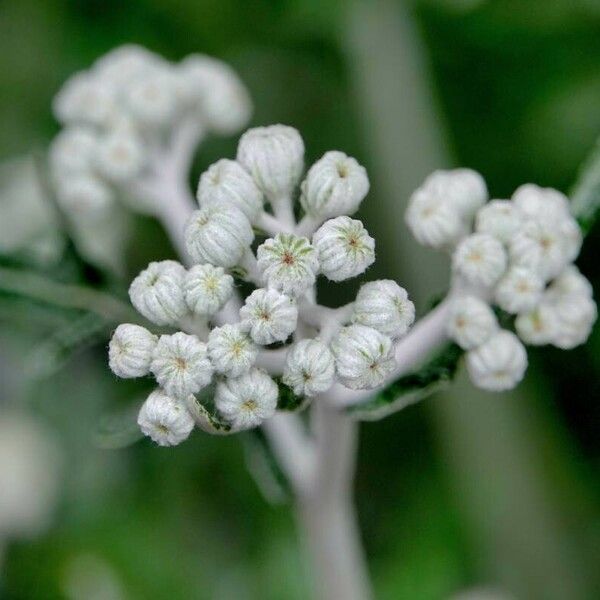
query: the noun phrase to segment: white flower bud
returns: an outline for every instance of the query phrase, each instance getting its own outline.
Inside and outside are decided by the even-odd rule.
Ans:
[[[96,60],[93,66],[93,71],[101,80],[109,82],[120,88],[124,87],[133,80],[138,79],[146,73],[152,70],[166,66],[166,61],[156,54],[140,46],[133,44],[126,44],[115,48]]]
[[[321,272],[329,279],[336,282],[357,276],[365,271],[375,261],[375,241],[371,238],[361,222],[346,216],[341,216],[325,222],[313,235],[313,244],[317,251]]]
[[[184,286],[185,299],[188,306],[193,313],[203,315],[212,315],[221,309],[230,298],[233,293],[234,287],[233,277],[225,272],[222,267],[218,267],[208,264],[194,265],[185,275]]]
[[[582,344],[586,341],[590,334],[597,317],[597,308],[595,302],[587,295],[570,294],[552,303],[551,307],[556,320],[556,330],[552,340],[552,344],[561,349],[571,349]]]
[[[157,342],[157,337],[143,327],[132,324],[121,324],[116,329],[109,344],[109,367],[118,377],[127,378],[143,377],[149,373],[152,354]]]
[[[107,184],[92,174],[83,172],[82,173],[61,175],[56,181],[56,197],[58,205],[67,213],[75,217],[80,216],[94,219],[105,215],[115,200],[113,193]]]
[[[562,238],[566,262],[574,261],[579,255],[583,242],[583,235],[579,226],[573,217],[564,217],[558,221],[557,226]]]
[[[286,361],[283,373],[283,383],[290,387],[296,395],[301,396],[312,397],[326,391],[333,385],[335,374],[335,364],[333,355],[327,346],[317,339],[304,339],[292,345],[286,356]]]
[[[342,384],[350,389],[372,389],[382,384],[387,376],[392,372],[395,366],[395,358],[391,339],[374,329],[361,325],[352,325],[341,329],[331,345],[336,363],[336,370]]]
[[[153,262],[135,278],[129,289],[129,296],[134,307],[145,317],[157,325],[166,325],[175,324],[189,311],[185,301],[183,288],[186,271],[182,265],[176,261],[166,260],[158,262]]]
[[[242,212],[230,205],[211,205],[194,212],[186,226],[185,235],[186,247],[190,255],[196,262],[203,263],[208,262],[214,265],[229,268],[235,266],[243,255],[244,251],[252,242],[254,235],[249,221]]]
[[[427,189],[419,188],[411,196],[405,216],[405,222],[415,238],[422,245],[437,249],[452,246],[465,232],[466,227],[463,222],[458,208],[452,206],[442,197],[437,196]]]
[[[123,183],[136,177],[142,169],[144,161],[144,151],[140,140],[134,132],[129,127],[121,127],[114,130],[99,143],[97,162],[98,170],[109,180],[116,183]]]
[[[263,207],[263,196],[251,177],[236,161],[222,159],[211,166],[201,175],[197,192],[197,198],[201,207],[213,204],[219,205],[230,204],[245,214],[250,222],[255,221]]]
[[[187,439],[194,427],[194,420],[182,402],[169,396],[162,389],[157,389],[149,395],[140,410],[137,421],[142,432],[160,446],[175,446]]]
[[[370,185],[366,170],[353,158],[339,151],[329,151],[309,169],[306,178],[302,184],[301,204],[306,212],[313,217],[324,219],[345,215],[352,215],[357,211],[362,201],[368,193]]]
[[[432,194],[443,200],[453,209],[457,210],[463,219],[470,220],[476,212],[488,199],[487,187],[483,178],[479,173],[470,169],[461,168],[452,170],[438,170],[427,177],[422,187]]]
[[[488,340],[499,329],[496,317],[489,305],[482,300],[474,296],[463,296],[455,299],[451,305],[447,327],[448,336],[464,349],[469,350],[479,346]]]
[[[50,147],[49,156],[51,166],[54,173],[63,175],[77,173],[90,172],[94,163],[94,158],[98,148],[98,137],[91,128],[73,126],[64,129],[58,133],[52,142]]]
[[[299,180],[303,169],[304,143],[298,131],[294,128],[282,125],[272,125],[272,126],[249,129],[240,139],[237,152],[237,160],[252,176],[258,186],[272,203],[288,199]]]
[[[501,330],[482,345],[467,353],[466,364],[471,379],[475,386],[485,390],[494,391],[502,391],[514,388],[522,379],[527,368],[527,354],[524,346],[514,334],[508,331]]]
[[[211,330],[208,340],[208,353],[212,363],[217,371],[229,377],[237,377],[249,371],[254,364],[258,353],[258,348],[252,341],[247,334],[243,332],[238,324],[226,324]]]
[[[454,271],[470,284],[487,288],[495,284],[505,271],[507,264],[507,256],[503,245],[495,238],[486,234],[472,234],[463,240],[457,247],[453,255],[452,263]]]
[[[552,342],[557,332],[557,320],[553,309],[549,303],[542,302],[531,311],[518,315],[515,321],[515,326],[518,336],[527,344],[538,346],[548,344]]]
[[[248,332],[253,340],[258,344],[264,345],[285,341],[296,328],[298,315],[296,303],[289,297],[273,289],[256,289],[246,299],[245,304],[240,310],[241,327],[243,331]]]
[[[483,206],[477,213],[475,229],[479,233],[491,235],[503,243],[508,244],[513,237],[518,231],[522,222],[522,217],[511,201],[505,200],[494,200]]]
[[[587,296],[592,299],[593,293],[592,284],[582,275],[578,268],[574,265],[570,265],[560,273],[558,277],[554,279],[548,288],[547,292],[550,297],[555,300],[562,297],[568,296],[572,294]]]
[[[499,282],[495,292],[495,300],[499,307],[512,314],[524,312],[528,312],[534,309],[541,299],[545,285],[543,280],[533,271],[524,267],[514,266],[509,268],[506,273]]]
[[[175,118],[177,106],[173,76],[168,70],[161,68],[153,68],[139,77],[134,79],[129,83],[124,91],[125,101],[131,117],[137,122],[144,126],[157,127],[162,127],[170,123]]]
[[[364,284],[360,289],[357,295],[352,316],[352,322],[373,328],[389,336],[393,339],[405,335],[415,319],[415,306],[409,299],[406,290],[391,280],[379,280]]]
[[[182,332],[178,332],[172,335],[162,335],[155,347],[150,368],[160,386],[164,389],[167,394],[176,398],[184,399],[190,394],[195,394],[208,385],[212,379],[213,367],[208,358],[206,345],[194,335],[189,335]]]
[[[179,66],[180,77],[184,82],[189,100],[197,106],[206,126],[212,130],[225,135],[229,135],[238,131],[248,123],[252,110],[252,104],[247,90],[237,75],[230,66],[219,60],[203,55],[193,55],[185,58]]]
[[[262,276],[268,287],[276,289],[290,296],[299,296],[315,283],[316,277],[319,267],[316,251],[307,238],[293,235],[280,233],[273,238],[267,239],[257,250],[257,263]]]
[[[218,384],[215,396],[215,405],[222,416],[231,423],[234,430],[246,430],[257,426],[274,415],[276,409],[278,396],[278,389],[276,384],[264,371],[254,368],[247,373],[237,378],[229,378]]]
[[[551,218],[560,219],[570,215],[569,202],[567,198],[560,192],[551,188],[542,188],[534,184],[526,184],[519,187],[513,194],[512,199],[514,205],[521,214],[528,218]]]

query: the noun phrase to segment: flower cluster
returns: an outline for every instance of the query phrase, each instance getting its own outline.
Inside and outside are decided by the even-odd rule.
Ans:
[[[550,344],[567,350],[585,342],[598,315],[591,286],[573,263],[581,249],[582,233],[570,212],[568,199],[558,191],[527,184],[517,189],[510,200],[488,200],[487,188],[480,175],[470,170],[460,169],[451,171],[439,171],[430,176],[412,196],[405,219],[416,239],[425,246],[446,249],[452,253],[453,297],[447,329],[449,337],[467,351],[467,368],[474,384],[484,389],[498,391],[512,388],[521,380],[527,367],[527,354],[523,344],[537,345]],[[500,328],[498,320],[500,314],[512,330]]]
[[[195,265],[188,269],[174,260],[151,263],[130,285],[130,299],[135,308],[151,322],[179,330],[159,337],[139,325],[119,325],[109,345],[109,366],[120,377],[139,377],[152,374],[159,385],[140,410],[139,423],[143,432],[161,445],[173,445],[184,440],[214,406],[213,417],[233,432],[254,427],[273,416],[277,408],[280,386],[286,386],[299,398],[310,399],[329,390],[336,382],[351,389],[371,389],[381,385],[395,368],[395,344],[407,333],[415,318],[415,309],[405,290],[389,279],[363,284],[354,303],[333,310],[315,302],[315,284],[319,275],[336,282],[361,275],[375,260],[375,242],[359,220],[351,218],[370,189],[366,171],[357,161],[341,152],[328,152],[308,170],[303,180],[305,144],[297,131],[285,125],[253,128],[240,137],[236,160],[221,159],[201,175],[197,191],[198,209],[191,215],[185,233],[185,245]],[[255,287],[242,302],[233,277],[240,276]],[[297,224],[293,202],[296,198],[304,216]],[[264,222],[269,223],[271,238],[259,233]],[[202,405],[201,419],[191,407]],[[197,395],[211,386],[210,394]],[[208,407],[204,397],[213,394]]]
[[[50,152],[50,167],[58,201],[68,215],[92,220],[106,212],[119,196],[136,210],[155,213],[154,200],[147,194],[136,193],[135,183],[143,179],[170,150],[169,145],[174,131],[186,127],[198,136],[202,130],[225,136],[238,131],[247,124],[251,111],[251,104],[245,87],[229,66],[216,59],[202,55],[191,55],[176,65],[139,46],[125,45],[110,52],[95,62],[90,69],[75,74],[63,86],[54,99],[54,114],[64,127],[53,141]]]

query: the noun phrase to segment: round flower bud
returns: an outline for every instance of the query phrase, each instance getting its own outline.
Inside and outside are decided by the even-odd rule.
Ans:
[[[74,216],[79,216],[95,218],[105,215],[114,202],[115,198],[109,186],[91,173],[83,173],[61,175],[56,181],[56,198],[59,205],[65,212]]]
[[[159,127],[167,125],[175,117],[177,106],[173,78],[167,70],[160,68],[153,68],[139,77],[134,79],[129,83],[124,91],[126,105],[132,118],[144,126]]]
[[[342,384],[351,389],[372,389],[382,384],[387,376],[392,372],[395,366],[395,359],[391,339],[374,329],[361,325],[352,325],[341,329],[331,345],[336,363],[336,370]]]
[[[211,166],[201,175],[197,192],[197,198],[201,208],[212,204],[219,205],[230,204],[245,214],[249,221],[254,222],[263,208],[263,196],[251,177],[236,161],[222,159]]]
[[[496,316],[490,306],[482,300],[474,296],[464,296],[454,300],[451,305],[447,327],[447,335],[463,349],[469,350],[479,346],[485,342],[497,331],[498,327]]]
[[[98,170],[109,180],[116,183],[126,182],[136,177],[142,169],[144,158],[144,152],[140,140],[130,128],[122,127],[114,130],[99,143],[97,162]]]
[[[486,234],[472,234],[463,240],[457,247],[453,255],[452,263],[455,273],[462,277],[469,283],[476,286],[489,287],[495,284],[505,271],[507,263],[507,256],[503,245],[495,238]]]
[[[252,104],[247,90],[237,75],[230,66],[219,60],[203,55],[193,55],[185,58],[178,68],[186,89],[189,100],[197,106],[203,121],[209,129],[225,135],[229,135],[238,131],[248,123],[252,112]]]
[[[531,311],[518,315],[515,321],[515,328],[519,337],[527,344],[538,346],[548,344],[552,342],[557,332],[557,320],[554,312],[550,304],[546,302],[542,302]]]
[[[508,312],[514,314],[531,311],[539,303],[545,286],[543,281],[535,272],[523,267],[513,266],[506,273],[499,282],[495,292],[495,300],[499,307]]]
[[[561,219],[570,215],[569,202],[565,195],[551,188],[542,188],[533,184],[526,184],[519,187],[513,194],[512,200],[516,209],[525,217],[536,219],[540,217]]]
[[[262,276],[268,287],[276,289],[290,296],[299,296],[315,283],[316,277],[319,267],[316,251],[307,238],[293,235],[280,233],[273,238],[267,239],[257,250],[257,263]]]
[[[597,308],[595,303],[588,295],[580,295],[572,294],[562,298],[551,304],[552,309],[556,322],[556,330],[552,340],[552,344],[561,349],[571,349],[582,344],[586,341],[590,334],[597,317]]]
[[[318,258],[321,272],[330,280],[338,282],[358,275],[364,272],[375,260],[375,241],[371,238],[361,222],[344,216],[326,221],[313,235],[313,244],[318,253]]]
[[[583,235],[579,226],[575,219],[569,216],[570,217],[564,217],[558,221],[557,226],[562,238],[566,262],[574,261],[579,255],[583,242]]]
[[[296,328],[298,315],[297,306],[291,298],[273,289],[256,289],[246,299],[245,304],[240,310],[241,327],[242,331],[249,332],[250,336],[258,344],[264,345],[285,341]]]
[[[465,227],[458,209],[452,206],[443,198],[433,194],[430,190],[419,188],[412,194],[405,216],[405,222],[416,240],[422,245],[437,249],[452,246],[465,232]]]
[[[562,234],[554,219],[540,217],[524,223],[519,233],[512,240],[509,248],[511,261],[517,265],[523,266],[535,271],[546,281],[558,275],[569,262],[567,251],[567,240]]]
[[[276,384],[264,371],[254,368],[247,373],[237,378],[229,378],[217,385],[215,397],[215,404],[219,412],[232,426],[234,430],[246,430],[257,426],[274,415],[277,406],[278,388]]]
[[[152,263],[134,279],[129,289],[129,296],[134,307],[145,317],[157,325],[166,325],[175,324],[189,312],[184,297],[183,285],[186,272],[183,266],[175,261],[167,260]]]
[[[237,160],[252,176],[258,186],[272,203],[288,199],[299,180],[303,169],[304,143],[298,131],[294,128],[282,125],[272,125],[272,126],[249,129],[240,139],[237,152]]]
[[[98,148],[98,137],[90,128],[73,126],[65,129],[58,133],[50,145],[49,158],[52,169],[54,173],[63,175],[86,172],[90,172],[94,162],[94,158]]]
[[[151,70],[165,66],[165,61],[159,56],[143,47],[133,44],[125,44],[110,51],[98,59],[94,62],[93,70],[101,80],[109,82],[121,88],[133,80],[138,79]]]
[[[172,335],[162,335],[155,347],[150,368],[160,386],[164,389],[167,394],[176,398],[184,399],[191,394],[195,394],[208,385],[212,379],[213,367],[208,358],[206,345],[194,335],[189,335],[182,332],[178,332]]]
[[[292,345],[286,356],[286,361],[283,373],[283,383],[290,387],[296,395],[301,396],[312,397],[326,391],[333,385],[335,374],[335,367],[334,358],[327,345],[318,340],[312,339],[304,339]]]
[[[527,354],[524,346],[514,334],[508,331],[501,330],[480,346],[468,352],[466,359],[467,368],[471,379],[475,386],[485,390],[494,391],[502,391],[514,388],[522,379],[527,368]]]
[[[461,168],[452,170],[438,170],[427,177],[422,187],[431,194],[437,196],[458,212],[463,219],[470,220],[478,209],[487,201],[488,197],[487,187],[483,178],[479,173],[470,169]]]
[[[185,234],[186,247],[193,260],[200,263],[208,262],[214,265],[229,268],[235,266],[243,255],[245,249],[250,246],[254,237],[251,225],[246,217],[242,212],[230,205],[211,205],[194,212],[186,227]]]
[[[593,293],[592,284],[582,275],[578,268],[574,265],[570,265],[560,273],[558,277],[554,279],[548,288],[548,294],[552,299],[556,299],[574,294],[587,296],[592,299]]]
[[[233,277],[225,272],[222,267],[216,267],[210,264],[194,265],[187,271],[184,281],[184,292],[187,305],[194,314],[207,315],[212,315],[221,309],[230,298],[234,289]]]
[[[149,373],[152,354],[157,342],[157,337],[143,327],[132,324],[121,324],[116,329],[109,344],[109,368],[120,378],[133,378],[145,376]]]
[[[140,410],[137,421],[142,432],[160,446],[175,446],[188,438],[194,426],[194,420],[182,402],[169,396],[162,389],[157,389],[149,395]]]
[[[366,170],[353,158],[339,151],[329,151],[310,168],[302,185],[301,203],[305,211],[313,217],[324,219],[345,215],[352,215],[357,211],[362,201],[368,193],[370,185]]]
[[[415,306],[409,299],[406,290],[391,280],[380,280],[364,284],[360,289],[357,295],[352,316],[352,322],[373,328],[393,338],[398,338],[406,334],[415,319]]]
[[[211,330],[207,343],[209,357],[217,372],[230,377],[237,377],[249,371],[254,364],[258,353],[258,348],[252,341],[247,334],[243,332],[238,324],[226,324]]]
[[[476,232],[490,235],[494,237],[505,244],[508,244],[520,228],[522,220],[520,213],[516,210],[512,202],[507,200],[493,200],[481,208],[477,213],[475,226]]]

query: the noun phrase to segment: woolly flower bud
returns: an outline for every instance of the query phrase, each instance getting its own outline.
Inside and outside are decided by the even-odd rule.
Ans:
[[[313,234],[313,244],[317,251],[321,272],[329,279],[336,282],[356,276],[364,272],[375,261],[375,255],[374,251],[375,241],[371,238],[361,222],[346,216],[342,216],[327,221]]]
[[[456,342],[462,349],[469,350],[479,346],[488,340],[498,329],[497,321],[493,311],[487,303],[474,296],[466,296],[455,299],[451,305],[447,327],[448,336]]]
[[[531,311],[537,305],[541,298],[544,287],[544,282],[535,272],[523,267],[513,266],[506,273],[499,282],[495,292],[495,299],[497,304],[506,311],[512,314]]]
[[[213,365],[218,372],[230,377],[237,377],[248,371],[254,365],[258,352],[258,348],[251,340],[246,333],[242,332],[239,324],[226,324],[212,330],[208,339],[208,353]]]
[[[194,212],[186,226],[185,235],[186,247],[190,255],[196,262],[203,263],[208,262],[214,265],[229,268],[235,266],[242,256],[246,248],[250,246],[254,237],[251,225],[243,213],[231,205],[211,205]]]
[[[551,304],[552,309],[556,322],[557,328],[552,340],[553,345],[562,349],[571,349],[585,342],[589,336],[597,317],[597,308],[595,302],[587,295],[570,294]]]
[[[257,344],[266,345],[276,342],[284,342],[296,328],[298,315],[297,306],[291,298],[273,289],[256,289],[246,299],[245,304],[240,310],[241,327],[243,331],[249,332],[250,336]]]
[[[453,256],[453,265],[454,271],[469,283],[476,286],[489,287],[495,284],[505,271],[507,262],[507,257],[503,246],[498,240],[488,234],[472,234],[463,240],[457,247]]]
[[[176,101],[173,78],[167,70],[160,68],[154,68],[130,82],[124,92],[126,104],[133,119],[145,126],[160,127],[167,125],[174,117],[177,106]]]
[[[162,335],[155,347],[150,368],[160,386],[172,397],[184,399],[190,394],[195,394],[211,382],[213,372],[213,368],[208,358],[206,345],[193,335],[178,332],[172,335]]]
[[[474,170],[462,168],[451,170],[438,170],[428,176],[422,187],[446,202],[452,208],[459,212],[462,218],[470,220],[478,209],[487,201],[488,197],[487,187],[482,176]]]
[[[212,315],[222,308],[232,295],[234,288],[234,282],[232,276],[226,273],[222,268],[207,264],[194,266],[186,272],[184,283],[184,291],[186,303],[193,313],[204,315]]]
[[[189,311],[184,298],[183,285],[186,271],[181,264],[175,261],[166,260],[158,262],[153,262],[135,278],[129,289],[129,296],[134,307],[145,317],[157,325],[164,325],[175,324]]]
[[[133,80],[139,78],[152,69],[165,66],[165,61],[157,55],[143,47],[133,44],[125,44],[110,51],[95,61],[93,69],[102,80],[110,82],[114,85],[119,87],[124,86]]]
[[[508,331],[499,331],[482,345],[467,353],[466,364],[472,382],[479,388],[491,391],[502,391],[514,388],[522,379],[527,368],[527,354],[524,346],[514,334]]]
[[[299,237],[292,234],[284,234],[280,233],[273,238],[267,239],[257,250],[257,264],[264,280],[270,288],[274,288],[290,296],[299,296],[315,282],[319,266],[316,250],[305,237]]]
[[[395,361],[391,339],[374,329],[361,325],[352,325],[342,329],[331,344],[336,363],[336,369],[341,382],[345,386],[352,389],[372,389],[383,383],[387,375],[391,373],[395,365]]]
[[[483,206],[477,213],[475,228],[477,232],[490,235],[502,242],[507,244],[518,231],[521,224],[521,216],[514,206],[512,202],[507,200],[494,200]]]
[[[586,296],[591,298],[593,294],[591,283],[581,273],[575,265],[570,265],[560,273],[558,277],[554,279],[548,289],[549,296],[555,299],[573,294]]]
[[[360,204],[367,194],[370,186],[366,170],[353,158],[339,151],[329,151],[310,168],[302,185],[301,203],[305,211],[312,216],[323,219],[352,214],[358,210]]]
[[[252,103],[245,87],[231,67],[222,61],[203,55],[193,55],[186,58],[179,67],[181,74],[185,82],[190,100],[196,103],[207,127],[224,135],[228,135],[238,131],[248,123],[252,110]]]
[[[149,395],[140,410],[137,421],[143,433],[160,446],[175,446],[188,438],[194,426],[193,418],[185,407],[180,401],[169,396],[162,389],[157,389]]]
[[[68,127],[57,134],[50,147],[49,157],[52,168],[55,173],[68,174],[86,172],[91,170],[98,147],[98,137],[90,128],[80,127]]]
[[[263,207],[263,195],[247,172],[235,161],[222,159],[211,166],[201,175],[197,192],[197,198],[201,207],[213,204],[219,205],[230,204],[245,214],[252,223],[261,211]]]
[[[454,244],[463,235],[465,228],[458,210],[450,205],[445,199],[434,194],[430,190],[419,188],[412,194],[405,216],[405,222],[415,238],[421,244],[433,248],[439,249]]]
[[[567,215],[558,221],[557,226],[563,241],[563,245],[566,262],[570,262],[575,260],[579,254],[583,243],[583,235],[579,226],[575,219]]]
[[[143,327],[132,324],[122,324],[117,327],[109,344],[109,368],[120,378],[133,378],[146,376],[149,372],[152,354],[157,342],[157,337]]]
[[[409,299],[406,290],[393,281],[389,280],[380,280],[364,284],[360,289],[356,298],[352,319],[353,323],[371,327],[393,338],[404,336],[415,319],[415,306]]]
[[[519,314],[515,321],[515,328],[519,337],[527,344],[534,345],[542,345],[551,343],[556,335],[557,329],[557,320],[554,312],[551,306],[547,302],[542,302],[530,312]]]
[[[95,218],[105,214],[114,202],[114,197],[110,188],[100,179],[90,173],[82,172],[82,173],[62,175],[56,180],[56,198],[58,203],[65,212],[74,216],[81,216]]]
[[[334,382],[335,370],[334,358],[328,347],[319,340],[305,339],[294,344],[288,351],[282,379],[284,383],[290,387],[296,395],[301,396],[312,397],[329,389]]]
[[[116,183],[126,182],[136,177],[142,169],[144,158],[144,153],[140,140],[130,128],[118,128],[112,132],[100,142],[98,151],[97,162],[98,170],[108,179]]]
[[[292,127],[281,125],[272,126],[249,129],[240,139],[237,152],[237,159],[252,176],[259,187],[268,198],[271,203],[289,198],[301,175],[303,169],[304,143],[298,131]]]
[[[265,420],[273,416],[276,410],[278,395],[278,389],[276,383],[263,371],[255,368],[237,378],[230,378],[218,384],[215,396],[215,405],[224,418],[230,422],[235,430],[245,430],[258,426]]]
[[[559,219],[570,215],[569,204],[568,199],[560,192],[551,188],[542,188],[533,184],[526,184],[519,187],[512,196],[512,200],[517,210],[523,215],[528,218],[550,217]]]

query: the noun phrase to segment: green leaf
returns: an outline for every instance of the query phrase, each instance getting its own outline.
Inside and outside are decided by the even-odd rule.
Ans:
[[[311,401],[308,398],[297,396],[290,387],[283,383],[280,378],[275,378],[275,382],[277,383],[279,390],[277,409],[282,411],[293,412],[299,412],[305,409]]]
[[[572,212],[577,219],[582,229],[584,235],[589,232],[598,218],[600,211],[600,139],[594,149],[588,158],[583,164],[571,193],[571,206]]]
[[[187,400],[186,404],[198,427],[207,433],[215,435],[224,435],[231,434],[236,432],[232,430],[231,425],[221,420],[214,406],[214,396],[216,384],[214,382],[205,388],[198,396],[190,395]]]
[[[456,344],[448,344],[430,361],[417,371],[400,378],[375,396],[363,403],[351,406],[347,409],[350,415],[359,420],[379,420],[410,405],[428,397],[446,387],[450,384],[456,374],[463,351]]]
[[[140,429],[137,423],[137,418],[142,402],[138,402],[125,408],[106,415],[100,418],[98,425],[92,433],[92,442],[98,447],[104,449],[121,449],[131,445],[143,438],[143,434]]]

